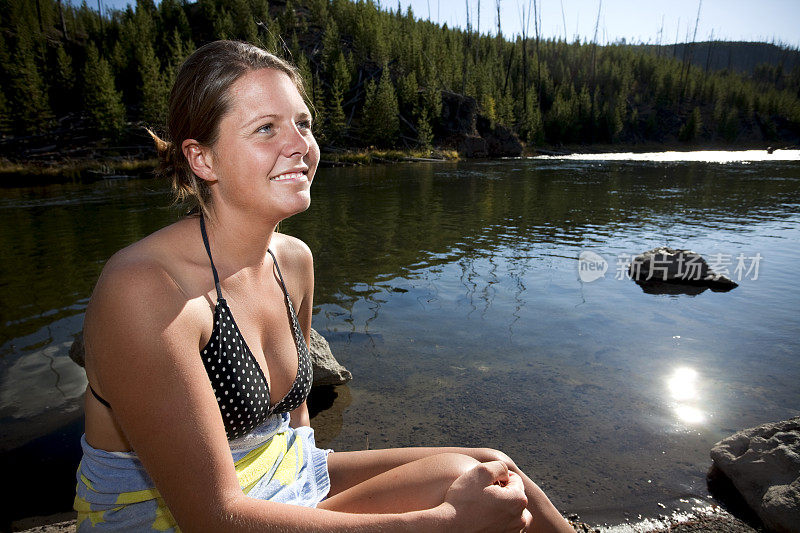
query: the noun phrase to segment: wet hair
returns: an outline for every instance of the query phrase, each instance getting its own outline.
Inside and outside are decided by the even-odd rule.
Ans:
[[[171,181],[175,203],[184,205],[190,211],[199,211],[208,218],[211,197],[209,188],[205,181],[194,174],[181,148],[182,143],[187,139],[194,139],[202,146],[213,147],[219,137],[219,124],[232,105],[230,87],[246,73],[266,68],[281,71],[288,75],[305,100],[307,97],[299,71],[290,63],[252,44],[227,40],[221,40],[209,43],[199,48],[186,59],[179,69],[170,94],[165,139],[148,130],[155,141],[159,162],[156,174]]]

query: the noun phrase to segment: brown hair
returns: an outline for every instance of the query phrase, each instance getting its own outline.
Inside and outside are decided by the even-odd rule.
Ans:
[[[194,139],[203,146],[212,147],[218,138],[220,121],[230,108],[231,100],[229,89],[242,76],[251,71],[267,68],[282,71],[288,75],[302,96],[307,99],[302,80],[297,68],[288,62],[252,44],[236,41],[222,40],[209,43],[196,50],[181,65],[170,93],[165,140],[148,130],[155,142],[159,158],[157,174],[171,180],[175,203],[184,204],[192,210],[200,210],[204,216],[209,217],[210,192],[207,184],[193,173],[181,148],[182,143],[187,139]]]

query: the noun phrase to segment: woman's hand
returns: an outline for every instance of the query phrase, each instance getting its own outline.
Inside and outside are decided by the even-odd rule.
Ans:
[[[526,508],[527,500],[521,478],[509,470],[505,464],[499,461],[479,464],[455,480],[448,491],[442,506],[450,507],[452,530],[464,532],[508,532],[517,533],[527,530],[533,518]]]

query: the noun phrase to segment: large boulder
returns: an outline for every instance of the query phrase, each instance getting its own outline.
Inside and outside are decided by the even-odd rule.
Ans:
[[[441,91],[441,105],[440,123],[444,131],[445,136],[456,136],[460,137],[477,135],[476,124],[476,119],[478,108],[477,101],[472,97],[459,94],[447,91]]]
[[[479,107],[475,98],[447,91],[441,91],[442,107],[437,134],[443,139],[446,144],[456,147],[461,155],[468,158],[503,157],[516,157],[522,154],[523,146],[518,137],[509,128],[493,122],[489,119],[479,114]]]
[[[486,140],[478,136],[464,136],[458,144],[458,151],[463,157],[470,158],[486,158],[489,154]]]
[[[523,145],[515,133],[510,129],[498,123],[494,123],[488,118],[481,115],[477,115],[476,125],[478,132],[485,140],[489,157],[517,157],[521,155],[523,151]]]
[[[352,379],[352,374],[335,359],[328,343],[323,336],[312,328],[310,352],[313,370],[313,385],[340,385],[346,383]],[[69,351],[70,358],[77,364],[82,367],[84,366],[84,351],[83,332],[81,331],[76,337]]]
[[[649,284],[679,284],[703,287],[707,287],[714,291],[728,291],[739,285],[723,275],[713,271],[703,257],[693,251],[663,247],[659,247],[636,256],[629,266],[629,276],[647,290]]]
[[[769,529],[778,532],[800,533],[800,416],[784,421],[767,424],[741,431],[717,443],[711,450],[711,457],[716,467],[727,476],[749,505]]]

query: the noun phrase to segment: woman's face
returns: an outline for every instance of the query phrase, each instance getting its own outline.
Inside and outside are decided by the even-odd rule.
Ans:
[[[217,181],[212,190],[213,202],[236,207],[261,215],[282,219],[307,209],[310,204],[310,187],[319,159],[319,148],[311,132],[311,115],[295,85],[287,74],[275,69],[261,69],[249,72],[237,80],[230,89],[232,103],[228,112],[220,121],[218,138],[212,149],[213,174]]]

